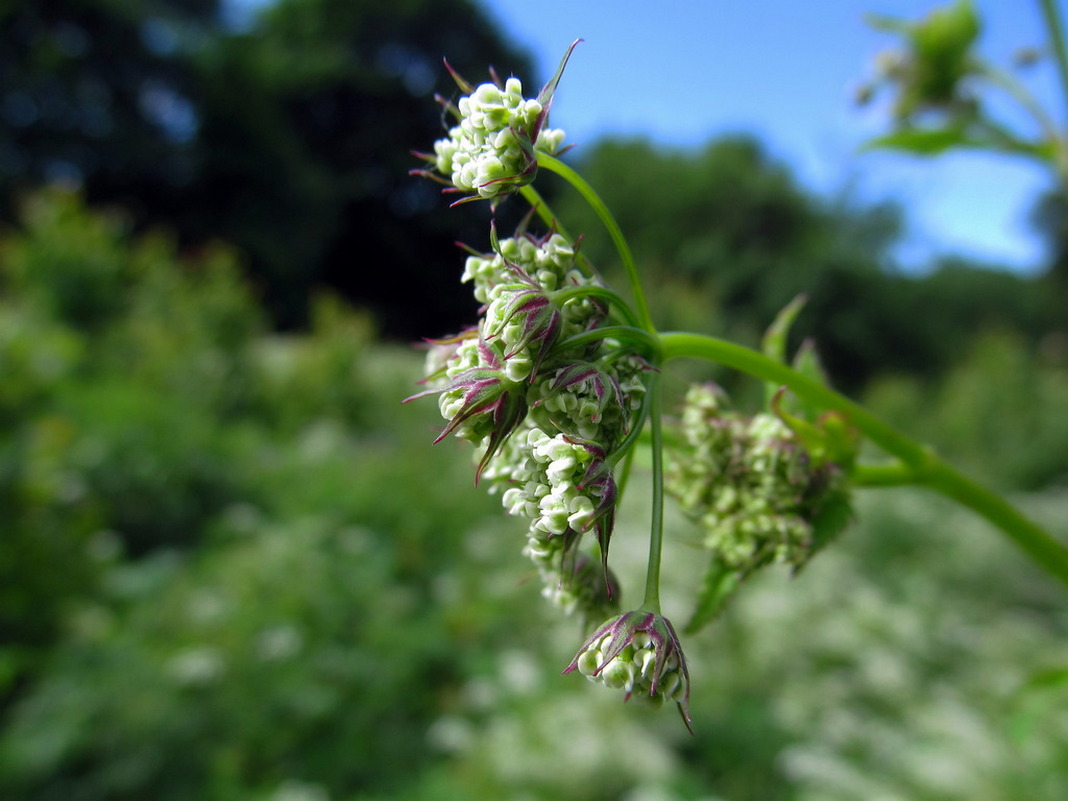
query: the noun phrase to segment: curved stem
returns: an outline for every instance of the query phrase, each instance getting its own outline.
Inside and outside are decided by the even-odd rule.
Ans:
[[[907,438],[854,402],[814,380],[754,350],[708,336],[685,333],[665,333],[660,335],[662,359],[694,357],[733,367],[763,380],[776,382],[788,388],[800,398],[823,408],[840,412],[848,422],[875,444],[901,461],[896,470],[896,479],[911,477],[911,481],[895,480],[895,484],[912,483],[928,487],[968,507],[995,525],[1049,574],[1068,586],[1068,548],[993,492],[970,479],[942,460],[930,449]]]
[[[1012,75],[1002,70],[994,68],[988,65],[980,65],[980,71],[992,84],[1000,88],[1016,101],[1019,105],[1029,113],[1042,130],[1043,134],[1053,143],[1060,142],[1060,133],[1055,122],[1029,90]]]
[[[573,241],[572,239],[562,227],[549,206],[533,186],[529,184],[520,188],[520,193],[547,227],[560,233],[568,239]]]
[[[613,338],[640,346],[646,356],[656,353],[659,344],[656,338],[641,328],[618,325],[613,325],[594,329],[577,334],[560,341],[556,346],[561,350],[581,347],[588,344],[596,343],[608,338]]]
[[[858,464],[854,466],[850,474],[851,483],[858,487],[888,487],[905,486],[917,483],[917,477],[914,471],[899,461],[894,461],[884,464]]]
[[[628,278],[637,316],[642,327],[651,333],[655,331],[633,255],[614,217],[594,189],[577,172],[560,160],[542,151],[537,151],[538,165],[557,174],[573,186],[584,198],[604,224],[619,254]]]
[[[562,304],[570,299],[586,297],[593,297],[604,301],[619,312],[623,317],[626,325],[638,328],[638,322],[633,312],[623,299],[613,291],[605,287],[597,285],[586,285],[557,290],[551,294],[556,303]]]
[[[1062,91],[1068,101],[1068,46],[1066,46],[1064,32],[1059,9],[1056,0],[1040,0],[1040,4],[1060,79]]]
[[[551,208],[531,184],[520,187],[520,193],[533,209],[549,230],[555,231],[571,242],[577,241],[569,233],[553,212]],[[581,253],[576,253],[576,262],[581,266],[588,277],[597,276],[597,271],[586,256]]]
[[[645,592],[641,609],[660,613],[659,585],[663,534],[664,485],[661,427],[661,407],[662,403],[659,371],[650,375],[647,386],[649,394],[649,413],[652,441],[652,509],[650,529],[650,537]]]
[[[935,457],[929,449],[916,443],[900,434],[858,404],[813,379],[799,373],[791,368],[752,349],[710,336],[688,333],[668,332],[660,335],[662,358],[666,361],[673,358],[694,357],[717,363],[740,370],[755,377],[787,387],[799,397],[820,407],[839,411],[874,443],[899,458],[918,474],[924,473]]]

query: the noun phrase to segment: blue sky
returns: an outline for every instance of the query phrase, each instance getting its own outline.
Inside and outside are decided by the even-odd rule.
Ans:
[[[552,126],[566,129],[569,142],[589,142],[603,134],[641,134],[663,143],[692,146],[724,133],[750,132],[763,140],[773,155],[790,165],[804,185],[825,196],[849,188],[861,199],[898,199],[907,209],[908,233],[897,255],[905,268],[921,268],[939,253],[959,253],[995,265],[1029,272],[1041,268],[1042,250],[1026,219],[1030,205],[1051,180],[1041,168],[1021,160],[964,153],[931,160],[881,153],[857,153],[863,140],[884,130],[885,119],[881,107],[857,109],[852,94],[869,73],[874,55],[895,40],[866,26],[862,16],[868,11],[915,19],[939,3],[928,0],[660,0],[482,0],[485,7],[514,42],[533,54],[543,79],[552,73],[571,40],[583,37],[568,66],[553,106]],[[1019,46],[1045,44],[1038,0],[978,0],[985,23],[980,49],[993,60],[1005,65]],[[1039,66],[1026,74],[1027,82],[1061,120],[1060,95],[1050,66]]]

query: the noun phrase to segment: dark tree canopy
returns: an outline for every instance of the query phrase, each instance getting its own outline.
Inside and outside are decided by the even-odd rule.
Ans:
[[[385,333],[409,337],[456,327],[468,312],[466,292],[455,285],[460,255],[451,245],[468,226],[473,245],[483,247],[485,208],[447,209],[437,187],[409,176],[412,149],[427,149],[444,128],[441,112],[432,99],[435,92],[451,97],[457,90],[441,64],[443,57],[474,81],[484,78],[488,64],[531,81],[529,60],[505,42],[473,0],[282,0],[266,6],[244,26],[232,26],[215,0],[116,3],[105,0],[48,0],[17,3],[0,14],[0,116],[0,191],[8,219],[16,192],[52,180],[81,183],[90,203],[117,203],[131,210],[140,223],[172,226],[189,245],[221,237],[242,249],[277,322],[285,327],[304,323],[309,294],[325,283],[376,312]]]
[[[13,190],[50,181],[84,182],[97,196],[120,200],[146,200],[189,181],[199,79],[188,54],[219,26],[217,0],[186,0],[167,2],[104,2],[100,0],[15,0],[0,11],[0,155],[0,190],[8,210]]]
[[[907,276],[895,271],[892,248],[902,228],[901,210],[891,203],[862,206],[847,197],[825,200],[804,189],[787,166],[775,160],[759,142],[745,135],[717,139],[698,149],[671,149],[640,140],[605,139],[581,150],[581,171],[603,197],[626,232],[642,272],[651,279],[655,319],[661,327],[696,329],[756,344],[762,332],[781,308],[801,293],[809,300],[794,329],[797,337],[812,337],[836,384],[855,392],[876,374],[898,372],[932,376],[956,361],[979,329],[994,327],[1015,328],[1037,340],[1046,321],[1035,281],[953,260],[934,265],[927,276]],[[595,263],[610,270],[616,259],[613,247],[585,206],[566,194],[555,206],[573,230],[587,234],[583,247]]]

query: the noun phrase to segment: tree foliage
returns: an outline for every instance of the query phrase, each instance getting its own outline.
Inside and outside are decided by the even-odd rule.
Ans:
[[[925,274],[909,277],[895,268],[893,250],[903,226],[902,210],[891,203],[860,206],[847,197],[823,199],[802,187],[789,169],[752,138],[739,136],[714,140],[699,150],[665,148],[642,140],[603,139],[582,153],[581,167],[627,233],[641,269],[656,285],[654,316],[662,327],[705,331],[753,342],[783,306],[800,294],[809,298],[795,330],[795,346],[802,337],[816,340],[822,360],[839,385],[856,392],[878,373],[904,373],[933,378],[955,361],[978,330],[994,327],[1016,328],[1036,343],[1054,322],[1038,281],[948,258]],[[583,249],[597,264],[612,266],[616,256],[599,223],[577,198],[564,195],[555,205],[562,219],[581,221],[571,227],[584,235]]]
[[[242,250],[276,321],[284,327],[307,323],[312,288],[328,284],[376,312],[386,333],[415,338],[412,314],[451,330],[468,311],[466,297],[454,288],[455,260],[448,259],[458,220],[472,222],[484,216],[473,207],[448,213],[449,229],[433,214],[417,224],[413,216],[441,203],[435,188],[406,174],[418,162],[406,152],[436,138],[445,128],[429,96],[454,92],[441,58],[473,77],[492,63],[503,73],[531,78],[528,58],[503,41],[483,11],[472,0],[360,0],[276,0],[242,26],[235,26],[215,1],[115,3],[104,0],[17,2],[0,12],[0,35],[7,45],[0,62],[0,202],[11,220],[17,192],[50,180],[81,183],[90,203],[119,203],[131,210],[140,224],[167,224],[189,245],[222,238]]]

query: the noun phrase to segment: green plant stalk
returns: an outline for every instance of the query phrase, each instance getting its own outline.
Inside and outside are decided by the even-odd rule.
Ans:
[[[620,325],[610,325],[579,333],[559,341],[557,346],[562,350],[582,347],[588,344],[596,343],[608,338],[613,338],[635,346],[639,351],[647,355],[656,353],[658,342],[655,333],[651,334],[642,328]]]
[[[851,483],[858,487],[883,487],[906,486],[915,483],[914,471],[899,461],[895,461],[884,464],[858,464],[853,467],[850,476]]]
[[[638,328],[638,323],[633,312],[627,304],[613,291],[605,287],[596,285],[588,285],[569,288],[555,291],[552,296],[558,304],[562,304],[571,299],[586,297],[598,298],[617,311],[623,318],[624,324],[629,327]],[[648,336],[643,328],[642,332]]]
[[[1051,47],[1053,51],[1065,100],[1068,101],[1068,46],[1066,46],[1064,32],[1057,0],[1039,0]]]
[[[660,335],[662,360],[687,357],[702,359],[737,369],[758,378],[785,386],[800,398],[823,408],[840,412],[851,425],[886,452],[900,459],[901,465],[882,476],[883,484],[899,486],[908,483],[928,487],[966,506],[996,526],[1041,567],[1068,587],[1068,548],[1043,529],[1028,519],[998,495],[970,479],[942,460],[930,449],[906,437],[856,403],[812,379],[754,350],[709,336],[687,333],[667,332]],[[879,485],[876,475],[869,469],[871,486]]]
[[[563,344],[573,345],[583,341],[586,336],[602,339],[608,335],[620,336],[626,340],[641,340],[649,352],[657,350],[657,331],[652,320],[633,254],[617,222],[604,202],[584,178],[564,163],[541,151],[537,151],[538,166],[555,173],[572,185],[592,208],[607,229],[625,268],[634,302],[634,310],[618,303],[629,322],[637,322],[637,327],[617,326],[600,329],[573,337]],[[663,534],[664,491],[660,381],[658,372],[653,372],[647,380],[647,398],[641,420],[621,451],[626,454],[623,479],[625,483],[633,457],[633,444],[643,427],[644,420],[647,415],[651,426],[653,489],[649,552],[643,609],[660,613],[659,587]],[[544,222],[567,236],[550,210],[532,186],[521,188],[522,195],[534,208]]]
[[[651,333],[656,333],[633,255],[613,215],[593,188],[573,169],[558,159],[542,151],[537,151],[538,165],[558,175],[572,185],[584,198],[605,226],[619,254],[628,277],[636,314],[642,327]]]
[[[1026,87],[1011,74],[990,65],[982,64],[978,66],[981,74],[995,86],[1001,89],[1019,104],[1038,124],[1046,138],[1053,143],[1060,143],[1060,133],[1055,122],[1045,109],[1029,91]]]
[[[663,455],[661,431],[661,424],[662,401],[660,375],[658,371],[651,374],[648,380],[647,389],[649,397],[649,420],[651,428],[652,448],[652,506],[648,562],[644,598],[642,604],[642,609],[660,614],[659,587],[663,538],[664,496]]]
[[[549,206],[531,183],[520,187],[520,193],[547,227],[558,232],[569,240],[574,241],[569,235],[555,216]]]
[[[551,208],[531,184],[520,187],[520,193],[550,231],[556,231],[567,239],[572,242],[576,241],[569,233],[553,212]],[[583,253],[579,253],[576,258],[588,277],[597,276],[597,271]]]

